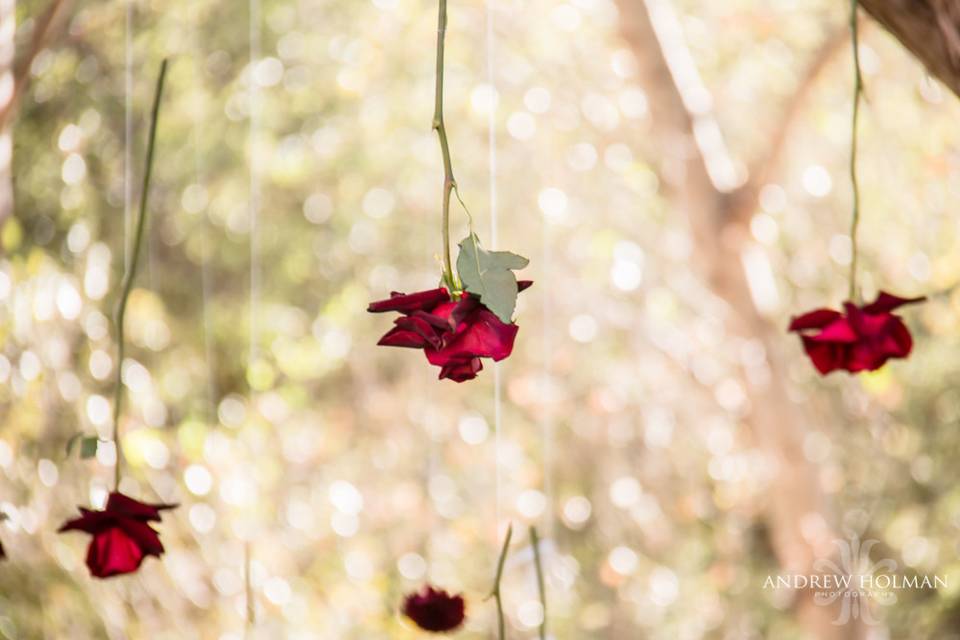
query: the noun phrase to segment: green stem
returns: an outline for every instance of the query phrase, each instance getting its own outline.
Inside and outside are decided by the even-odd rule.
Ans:
[[[852,112],[850,165],[849,169],[853,198],[850,234],[851,246],[851,256],[848,297],[852,302],[857,299],[857,289],[858,241],[857,236],[860,217],[860,197],[857,170],[858,123],[861,97],[863,90],[863,84],[859,53],[858,12],[858,0],[851,0],[850,24],[852,48],[855,74],[854,96]]]
[[[244,544],[244,587],[246,611],[244,637],[248,637],[256,623],[256,617],[253,588],[251,574],[252,553],[251,548],[251,544],[249,541]]]
[[[545,583],[540,553],[540,540],[535,526],[530,526],[530,533],[531,545],[533,549],[538,591],[542,608],[542,621],[539,627],[539,636],[540,640],[546,640],[547,636],[547,604]]]
[[[451,256],[450,230],[449,215],[451,194],[456,188],[456,181],[453,173],[451,156],[443,114],[444,55],[445,37],[447,22],[447,0],[439,0],[438,34],[437,39],[436,66],[435,105],[432,127],[438,134],[443,159],[444,171],[442,210],[442,225],[444,278],[451,289],[455,287]]]
[[[115,319],[117,334],[117,355],[115,385],[115,397],[113,409],[113,440],[116,452],[116,460],[114,478],[114,491],[119,490],[122,454],[120,435],[120,418],[123,393],[122,368],[125,352],[124,324],[129,297],[131,293],[137,270],[147,218],[147,204],[152,170],[159,111],[168,62],[165,58],[161,64],[157,81],[152,111],[139,211],[131,260],[123,277],[121,295],[116,308]]]
[[[506,636],[505,631],[505,620],[501,592],[501,582],[506,558],[508,553],[513,531],[511,523],[508,527],[505,539],[499,556],[495,578],[493,587],[487,599],[494,598],[497,607],[498,635],[499,640],[505,640]]]

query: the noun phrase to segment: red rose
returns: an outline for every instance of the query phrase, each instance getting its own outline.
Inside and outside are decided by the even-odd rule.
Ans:
[[[91,534],[93,538],[88,549],[86,563],[92,575],[100,579],[136,571],[146,556],[160,556],[164,551],[158,533],[147,523],[161,521],[160,511],[174,508],[178,505],[142,503],[118,492],[111,492],[104,511],[93,511],[80,507],[81,517],[67,522],[58,531],[79,530]]]
[[[794,318],[791,322],[788,330],[800,334],[806,352],[819,372],[824,375],[839,369],[854,372],[879,369],[889,358],[905,358],[912,350],[912,338],[901,318],[891,312],[901,306],[924,301],[924,297],[905,299],[881,291],[874,302],[860,307],[848,301],[844,305],[844,313],[828,309],[818,309]]]
[[[7,555],[6,557],[5,551],[1,543],[0,545],[0,559],[6,559]]]
[[[466,292],[457,300],[453,300],[445,287],[411,294],[392,293],[389,299],[371,303],[367,311],[375,313],[394,311],[404,314],[394,321],[395,326],[380,339],[378,345],[423,349],[429,362],[441,368],[439,379],[448,378],[458,382],[473,379],[482,368],[481,358],[487,357],[500,361],[511,354],[518,328],[516,324],[503,322],[480,302],[478,297]],[[532,285],[532,281],[519,281],[517,290],[522,291]]]
[[[461,626],[465,619],[465,601],[461,595],[450,595],[446,591],[435,589],[429,585],[425,585],[419,593],[412,593],[405,598],[402,612],[423,630],[440,633],[452,631]]]

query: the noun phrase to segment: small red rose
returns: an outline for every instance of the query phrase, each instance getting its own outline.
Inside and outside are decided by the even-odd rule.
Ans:
[[[6,559],[7,557],[4,549],[1,543],[0,546],[0,560]]]
[[[819,372],[824,375],[836,370],[845,370],[852,373],[877,370],[890,358],[905,358],[911,351],[913,342],[910,333],[901,318],[891,312],[901,306],[921,302],[926,298],[901,298],[881,291],[874,302],[859,307],[850,301],[844,303],[844,312],[821,308],[794,318],[791,322],[788,330],[799,334],[806,352]]]
[[[425,585],[421,591],[410,594],[405,598],[402,613],[423,630],[438,633],[442,633],[455,630],[461,626],[465,619],[465,602],[462,595],[451,595],[445,591],[436,589],[429,585]]]
[[[439,377],[461,382],[475,378],[482,368],[481,357],[500,361],[511,354],[518,327],[515,323],[504,323],[472,294],[465,292],[457,299],[452,298],[445,287],[408,294],[393,292],[390,298],[369,304],[368,311],[374,313],[394,311],[404,314],[393,322],[395,326],[380,339],[378,345],[422,349],[428,361],[441,369]],[[522,291],[532,285],[532,281],[519,281],[517,290]]]
[[[176,504],[149,504],[140,502],[118,492],[111,492],[103,511],[93,511],[80,507],[81,517],[67,522],[58,531],[78,530],[91,534],[93,538],[88,549],[86,563],[92,575],[98,578],[105,578],[137,571],[146,555],[158,557],[165,551],[157,533],[148,523],[161,521],[160,511],[175,508]]]

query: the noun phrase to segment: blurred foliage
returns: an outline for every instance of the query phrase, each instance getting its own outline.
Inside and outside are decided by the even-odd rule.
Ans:
[[[480,0],[452,1],[448,42],[447,121],[458,182],[485,242],[532,258],[522,276],[537,282],[518,302],[518,348],[500,367],[504,391],[497,447],[492,365],[469,384],[438,383],[421,356],[374,346],[387,321],[364,313],[367,301],[436,285],[439,274],[440,155],[431,128],[436,6],[421,0],[263,0],[262,61],[250,70],[247,3],[141,0],[133,3],[132,196],[138,189],[153,80],[162,56],[173,57],[160,126],[147,255],[130,307],[125,451],[130,461],[126,492],[182,503],[160,526],[167,553],[130,578],[93,582],[82,565],[86,538],[53,533],[78,505],[101,504],[111,480],[112,447],[101,445],[94,461],[65,456],[65,444],[78,431],[108,437],[113,357],[111,314],[124,256],[124,2],[76,3],[66,33],[38,57],[14,133],[15,214],[0,231],[0,509],[11,517],[0,528],[10,560],[0,568],[0,636],[15,638],[241,638],[243,626],[243,543],[251,540],[259,625],[264,637],[354,639],[418,637],[395,613],[401,594],[427,579],[467,593],[471,621],[461,638],[491,637],[493,605],[482,602],[497,560],[497,517],[539,525],[545,539],[551,629],[557,638],[800,638],[789,600],[762,588],[765,576],[779,572],[762,520],[769,463],[742,427],[751,399],[737,372],[744,363],[764,361],[764,345],[726,336],[727,308],[691,268],[692,241],[685,221],[662,189],[638,65],[619,39],[617,11],[610,0],[495,1],[494,70],[499,238],[492,243],[488,163],[485,12]],[[791,396],[816,416],[803,443],[839,523],[878,539],[906,572],[947,574],[949,589],[904,592],[880,613],[887,638],[951,638],[960,620],[960,471],[953,459],[960,442],[960,295],[952,289],[960,275],[960,140],[958,103],[875,25],[863,35],[867,93],[862,142],[864,287],[909,295],[947,291],[905,315],[917,338],[913,356],[868,376],[818,378],[794,338],[784,334],[775,349],[789,359]],[[775,184],[767,185],[750,226],[757,258],[775,282],[767,313],[777,328],[795,311],[839,302],[845,289],[850,66],[842,55],[828,67],[803,108]],[[820,42],[844,23],[845,3],[742,0],[720,3],[682,1],[683,28],[734,154],[745,163],[763,151],[779,111]],[[537,597],[529,541],[518,535],[503,584],[513,638],[534,637],[529,604]],[[253,155],[264,171],[258,265],[250,262],[249,169]],[[27,48],[40,0],[18,1],[18,48]],[[258,83],[262,110],[260,135],[249,135],[250,77]],[[262,274],[260,304],[250,309],[250,268]]]

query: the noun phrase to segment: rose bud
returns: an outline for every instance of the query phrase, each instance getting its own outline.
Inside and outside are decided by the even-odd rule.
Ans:
[[[852,373],[877,370],[890,358],[905,358],[911,351],[913,342],[910,333],[900,317],[891,312],[901,306],[921,302],[926,298],[901,298],[881,291],[874,302],[861,306],[848,301],[844,303],[844,312],[821,308],[794,318],[791,322],[788,330],[799,334],[806,352],[819,372],[824,375],[836,370],[845,370]]]
[[[421,591],[410,594],[405,598],[402,612],[420,628],[427,631],[438,633],[450,632],[460,627],[465,619],[465,601],[461,595],[450,595],[446,591],[435,589],[429,585],[425,585]]]
[[[142,503],[116,491],[109,495],[104,511],[93,511],[80,507],[81,517],[67,522],[60,528],[59,532],[78,530],[92,535],[86,559],[86,563],[92,575],[98,578],[105,578],[137,571],[146,555],[158,557],[164,552],[158,533],[148,523],[161,521],[160,511],[174,508],[178,505]]]
[[[472,294],[465,292],[453,300],[445,287],[411,294],[392,293],[389,299],[370,303],[368,311],[374,313],[394,311],[404,314],[393,322],[395,326],[380,339],[378,345],[422,349],[428,361],[441,369],[439,377],[461,382],[475,378],[482,367],[481,358],[491,358],[495,361],[503,360],[511,354],[518,327],[515,323],[504,323]],[[532,285],[532,281],[519,281],[517,290],[522,291]]]

